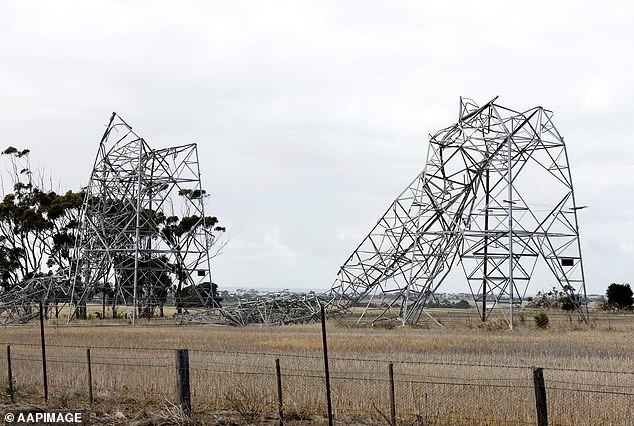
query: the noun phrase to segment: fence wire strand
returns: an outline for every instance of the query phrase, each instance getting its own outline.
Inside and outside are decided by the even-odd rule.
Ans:
[[[396,384],[403,401],[399,403],[402,414],[414,419],[420,414],[411,409],[422,403],[418,388],[428,393],[439,392],[449,398],[453,395],[465,393],[483,398],[496,398],[507,393],[509,399],[532,394],[534,387],[529,372],[529,366],[449,362],[395,360],[341,357],[330,357],[330,378],[337,394],[349,391],[350,387],[369,389],[384,401],[391,383]],[[125,399],[168,398],[174,394],[176,376],[174,349],[166,348],[48,345],[47,362],[52,367],[48,378],[53,392],[81,394],[86,392],[87,354],[73,351],[91,349],[91,365],[93,369],[93,392]],[[194,349],[190,351],[189,369],[199,388],[191,391],[200,398],[208,397],[218,388],[221,396],[233,390],[226,378],[254,377],[255,388],[261,388],[264,383],[274,383],[276,376],[273,359],[281,359],[283,387],[287,392],[299,383],[324,382],[323,357],[317,355],[268,352],[232,351]],[[601,395],[628,398],[634,397],[634,383],[627,385],[634,372],[551,367],[544,367],[544,373],[558,373],[546,381],[549,394],[570,393],[577,395]],[[32,368],[32,363],[41,363],[40,345],[28,343],[0,343],[17,348],[11,354],[14,374],[20,378],[16,384],[31,392],[43,383],[39,368]],[[336,409],[342,412],[363,415],[379,412],[374,401],[355,401]],[[502,417],[461,419],[476,424],[533,424],[522,419],[505,420],[503,412]],[[138,369],[147,369],[148,384],[144,386],[135,385]],[[60,378],[59,372],[65,364],[78,368],[71,374]],[[444,418],[428,413],[425,419],[442,423]],[[391,362],[396,368],[393,379],[389,378],[387,366]],[[322,390],[309,388],[308,392],[321,396]],[[22,378],[32,375],[28,386],[24,386]],[[322,409],[313,396],[312,409]],[[0,368],[6,365],[6,358],[0,357]],[[477,376],[465,377],[468,373],[473,374],[477,368]],[[581,375],[578,381],[568,375]],[[25,372],[24,365],[29,365],[29,371]],[[483,411],[483,416],[491,415]]]

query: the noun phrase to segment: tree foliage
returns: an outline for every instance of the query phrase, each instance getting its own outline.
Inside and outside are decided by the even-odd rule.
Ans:
[[[425,303],[425,307],[432,308],[440,308],[461,309],[467,309],[472,308],[468,301],[462,300],[455,302],[451,302],[445,299],[438,302],[433,301]]]
[[[221,307],[220,303],[223,299],[218,293],[218,287],[216,283],[204,282],[200,284],[191,286],[181,289],[176,289],[175,294],[176,299],[179,305],[186,308],[191,307],[198,307],[202,306],[201,299],[210,298],[206,303],[206,307]]]
[[[574,288],[569,285],[565,285],[562,290],[554,286],[549,292],[538,292],[536,298],[532,301],[531,306],[536,308],[549,310],[552,309],[560,309],[566,311],[575,311],[582,302],[581,295],[575,293]]]
[[[79,214],[83,199],[83,193],[70,191],[60,194],[45,188],[41,176],[38,184],[32,173],[28,159],[29,149],[20,150],[10,147],[1,152],[7,162],[10,180],[13,184],[8,193],[3,186],[3,197],[0,203],[0,284],[6,291],[16,284],[32,277],[44,274],[51,274],[68,267],[70,263],[70,252],[75,243],[79,222]]]
[[[33,277],[67,272],[73,265],[74,248],[80,233],[80,215],[85,197],[84,192],[68,191],[60,195],[45,185],[43,176],[34,176],[30,167],[29,150],[9,147],[0,153],[5,161],[7,174],[2,175],[2,197],[0,201],[0,285],[5,291]],[[142,304],[138,307],[150,311],[156,306],[162,307],[171,292],[187,306],[201,305],[199,294],[212,305],[218,305],[217,286],[206,283],[188,286],[187,272],[184,265],[188,260],[177,254],[175,258],[143,256],[136,263],[134,257],[124,255],[116,260],[115,283],[105,283],[96,290],[102,297],[105,308],[106,299],[112,299],[113,307],[122,301],[122,294],[131,294],[134,289],[135,265],[137,268],[137,295]],[[173,252],[177,253],[202,234],[211,248],[225,230],[215,216],[205,216],[188,213],[181,216],[166,216],[162,211],[142,211],[147,217],[141,221],[144,232],[151,234],[150,239],[160,238],[167,242]],[[130,217],[136,214],[133,203],[128,203],[123,200],[102,200],[92,197],[87,204],[107,203],[105,213],[113,215],[112,223],[127,223]],[[202,199],[207,194],[201,189],[182,189],[178,194],[188,200]],[[151,223],[159,227],[150,229]]]
[[[606,292],[608,305],[613,309],[617,309],[619,310],[632,308],[634,304],[634,295],[632,290],[629,284],[611,283],[608,287]]]

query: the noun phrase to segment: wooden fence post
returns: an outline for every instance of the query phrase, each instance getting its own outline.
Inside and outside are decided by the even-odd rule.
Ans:
[[[276,360],[276,367],[277,385],[278,407],[278,414],[279,418],[280,426],[284,426],[283,409],[282,387],[280,361],[278,357]]]
[[[389,363],[389,368],[390,392],[390,397],[391,419],[391,426],[397,426],[396,417],[396,406],[394,376],[393,363]]]
[[[543,374],[543,369],[538,367],[533,368],[533,375],[535,394],[536,405],[537,415],[537,426],[548,426],[547,404],[545,384]]]
[[[89,349],[88,347],[86,351],[87,357],[88,379],[89,397],[90,403],[93,404],[93,395],[92,378],[91,357],[90,347]]]
[[[15,403],[14,394],[13,380],[12,369],[11,356],[10,345],[7,345],[7,355],[8,377],[8,389],[10,397],[11,403]]]
[[[328,412],[328,422],[329,426],[333,426],[333,421],[332,406],[331,397],[330,380],[329,367],[327,345],[327,340],[325,318],[325,311],[324,306],[320,304],[321,321],[322,329],[322,335],[323,347],[325,370],[326,392]]]
[[[41,300],[39,303],[39,313],[41,337],[42,362],[43,367],[43,371],[44,393],[45,401],[48,402],[48,390],[47,369],[45,344],[44,323],[43,304]]]
[[[188,349],[177,349],[176,352],[177,387],[178,401],[183,411],[186,415],[191,417],[192,414],[190,388],[189,371],[189,364]]]

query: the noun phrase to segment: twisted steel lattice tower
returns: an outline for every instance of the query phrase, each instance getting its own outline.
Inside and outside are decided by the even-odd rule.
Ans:
[[[538,259],[542,259],[561,289],[570,299],[583,320],[588,321],[588,313],[577,217],[577,209],[565,143],[552,121],[552,112],[538,106],[522,113],[499,105],[496,98],[481,107],[467,99],[461,99],[458,122],[431,135],[425,168],[397,198],[341,268],[330,292],[332,299],[328,308],[332,311],[348,311],[360,305],[365,306],[358,321],[398,319],[404,323],[417,323],[427,314],[424,308],[455,265],[461,263],[483,322],[497,307],[512,328],[515,309],[522,304]]]
[[[205,217],[204,192],[201,185],[197,146],[192,144],[162,149],[151,149],[144,139],[135,134],[130,127],[114,112],[102,138],[87,189],[81,219],[81,229],[75,254],[76,262],[70,274],[72,287],[70,319],[95,292],[110,292],[113,306],[120,304],[133,305],[133,321],[136,321],[137,308],[150,309],[162,303],[172,284],[181,291],[185,288],[193,289],[199,306],[216,307],[211,286],[210,248],[215,242],[216,218]],[[207,282],[209,288],[200,285]]]

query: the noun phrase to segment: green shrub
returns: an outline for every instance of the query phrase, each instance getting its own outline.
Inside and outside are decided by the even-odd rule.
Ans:
[[[12,378],[12,383],[11,383],[13,391],[14,396],[19,396],[17,395],[22,394],[22,388],[17,385],[15,377]],[[8,396],[9,394],[10,396],[10,386],[7,378],[6,383],[4,389],[4,394]]]
[[[534,316],[535,323],[538,328],[541,329],[545,329],[548,327],[549,323],[549,319],[547,314],[543,312],[540,313]]]

